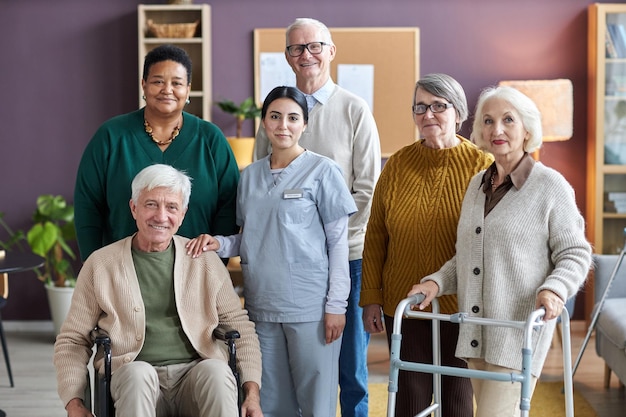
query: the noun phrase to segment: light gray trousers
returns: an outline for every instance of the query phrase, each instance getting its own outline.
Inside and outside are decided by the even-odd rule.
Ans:
[[[261,407],[265,417],[328,417],[336,415],[338,389],[339,357],[342,337],[329,344],[325,343],[325,329],[323,320],[318,322],[283,323],[255,322],[263,360],[263,369],[261,395]]]

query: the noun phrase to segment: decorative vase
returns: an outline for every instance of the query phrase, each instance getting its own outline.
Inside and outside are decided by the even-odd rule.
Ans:
[[[62,287],[46,286],[46,289],[52,318],[56,335],[60,334],[60,329],[68,313],[70,306],[74,288],[68,287]]]

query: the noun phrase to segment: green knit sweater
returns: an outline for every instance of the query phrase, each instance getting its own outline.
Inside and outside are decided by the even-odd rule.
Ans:
[[[117,116],[105,122],[97,131],[88,144],[82,156],[77,175],[74,197],[76,233],[81,256],[83,261],[95,250],[132,234],[138,229],[129,209],[129,201],[131,197],[131,183],[135,175],[145,167],[157,163],[171,165],[186,172],[193,180],[189,207],[178,234],[192,239],[202,233],[229,235],[238,231],[235,219],[235,205],[239,173],[236,161],[222,132],[213,124],[183,111],[183,125],[178,136],[165,151],[161,151],[144,131],[144,108],[126,114]]]
[[[384,167],[374,193],[372,208],[365,239],[360,305],[381,304],[386,315],[393,316],[398,303],[407,296],[408,290],[425,276],[436,271],[455,254],[456,230],[463,198],[470,179],[479,171],[488,167],[493,161],[492,156],[481,151],[467,139],[457,136],[462,142],[456,147],[444,149],[432,149],[422,145],[423,140],[403,148],[390,157]],[[439,298],[442,313],[448,314],[458,311],[455,294]]]

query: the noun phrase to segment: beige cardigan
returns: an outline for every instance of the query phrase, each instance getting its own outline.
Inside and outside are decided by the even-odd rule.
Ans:
[[[56,340],[54,355],[59,395],[65,405],[73,398],[83,398],[86,383],[87,365],[92,352],[91,330],[97,326],[110,334],[112,342],[112,372],[136,358],[143,345],[145,333],[145,310],[131,254],[132,236],[107,246],[95,252],[87,259],[80,272],[69,313]],[[187,255],[184,246],[188,239],[174,235],[175,252],[174,285],[176,304],[184,331],[201,358],[220,358],[226,361],[228,356],[224,343],[213,338],[212,333],[218,323],[227,324],[240,331],[241,337],[237,342],[238,358],[242,382],[252,381],[261,386],[261,357],[258,339],[254,327],[233,288],[228,271],[214,252],[207,253],[195,259]],[[103,361],[100,356],[94,365],[101,369]]]

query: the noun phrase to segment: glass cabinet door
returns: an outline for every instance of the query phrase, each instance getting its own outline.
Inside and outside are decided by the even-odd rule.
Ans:
[[[626,165],[626,13],[606,13],[605,45],[605,109],[604,132],[604,163],[608,165]]]

